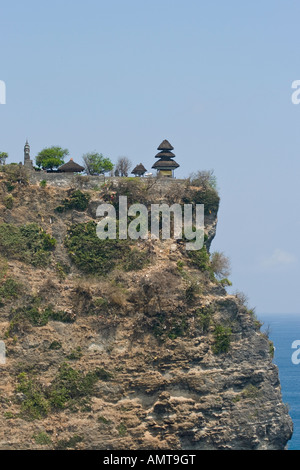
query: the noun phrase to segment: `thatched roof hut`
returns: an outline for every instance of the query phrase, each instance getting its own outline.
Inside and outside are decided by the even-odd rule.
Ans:
[[[69,172],[78,173],[84,171],[84,167],[80,165],[73,161],[72,157],[68,162],[60,166],[57,171],[60,172]]]
[[[145,175],[143,174],[147,171],[146,169],[142,163],[141,163],[135,167],[132,171],[131,173],[137,175],[135,176],[140,176]]]

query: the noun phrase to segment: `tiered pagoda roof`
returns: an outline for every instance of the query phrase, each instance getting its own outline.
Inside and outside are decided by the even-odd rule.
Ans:
[[[176,155],[171,151],[175,149],[174,148],[169,142],[168,140],[164,140],[159,146],[157,150],[161,151],[154,157],[159,159],[152,167],[153,169],[162,170],[172,170],[178,168],[180,165],[175,161],[173,159]]]
[[[174,150],[174,148],[170,143],[168,140],[164,140],[160,145],[158,148],[158,150]]]

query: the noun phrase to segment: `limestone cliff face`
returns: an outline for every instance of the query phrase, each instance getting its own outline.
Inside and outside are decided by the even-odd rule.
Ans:
[[[104,275],[86,272],[75,256],[75,244],[70,248],[65,242],[69,227],[80,224],[84,231],[95,216],[95,209],[99,202],[115,197],[118,190],[109,186],[82,191],[90,196],[86,209],[55,210],[72,194],[72,190],[47,185],[15,183],[8,194],[7,175],[3,174],[1,183],[0,238],[1,269],[0,298],[0,339],[5,342],[7,352],[6,365],[1,365],[0,392],[0,449],[55,449],[66,448],[91,449],[283,449],[292,435],[292,423],[282,399],[277,367],[272,363],[272,344],[260,330],[260,325],[254,314],[235,296],[229,295],[209,270],[209,261],[201,259],[201,265],[187,255],[183,241],[137,241],[132,256],[143,251],[147,257],[147,264],[130,268],[116,265]],[[43,266],[31,262],[1,243],[1,227],[19,226],[35,222],[56,240],[56,244]],[[174,189],[168,186],[142,188],[145,199],[168,202],[174,196]],[[206,216],[206,243],[209,248],[215,233],[217,218],[217,208],[213,206]],[[179,182],[176,191],[177,197],[187,201],[191,188],[183,188]],[[9,278],[10,282],[10,296],[6,285]],[[86,246],[86,251],[92,250],[92,244]]]

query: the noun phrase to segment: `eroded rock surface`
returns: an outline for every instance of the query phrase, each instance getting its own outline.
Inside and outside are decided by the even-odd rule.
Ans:
[[[57,449],[62,448],[97,449],[284,449],[292,434],[292,422],[282,398],[277,368],[272,361],[272,347],[253,312],[236,297],[228,294],[225,288],[206,271],[195,266],[188,257],[182,242],[140,240],[135,248],[147,251],[150,263],[138,270],[124,271],[120,266],[104,276],[84,273],[73,264],[64,243],[68,228],[72,225],[94,220],[95,208],[108,190],[88,191],[92,198],[86,211],[55,212],[55,208],[70,194],[70,189],[18,184],[10,193],[13,198],[13,208],[6,208],[7,187],[5,175],[2,175],[0,196],[1,206],[0,223],[19,225],[35,222],[57,240],[49,265],[41,267],[25,263],[1,251],[1,288],[11,278],[20,286],[20,290],[11,296],[0,291],[0,339],[4,341],[7,353],[5,364],[0,364],[0,449]],[[210,246],[216,231],[217,213],[212,212],[206,218],[206,245]],[[162,202],[166,196],[160,188],[157,198]],[[28,310],[16,317],[16,311],[24,306]]]

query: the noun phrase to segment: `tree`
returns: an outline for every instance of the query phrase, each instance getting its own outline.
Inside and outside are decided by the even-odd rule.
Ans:
[[[103,174],[112,170],[113,168],[113,164],[109,158],[105,157],[101,154],[94,152],[96,153],[87,153],[82,156],[86,173],[90,175],[96,175]]]
[[[0,152],[0,165],[4,165],[7,158],[8,158],[8,154],[5,152]]]
[[[45,148],[39,152],[36,158],[36,162],[37,166],[47,170],[47,169],[52,170],[58,167],[64,163],[64,159],[69,153],[68,149],[63,149],[57,146],[51,146],[53,147]]]
[[[125,176],[127,177],[132,164],[128,157],[124,156],[118,158],[117,163],[115,168],[117,173],[120,175],[118,176]]]
[[[209,187],[215,190],[217,190],[217,182],[216,177],[214,174],[214,170],[210,170],[206,171],[207,170],[203,171],[198,171],[190,176],[190,181],[191,185],[196,186],[203,187],[206,189]]]
[[[230,260],[221,252],[215,251],[217,252],[212,253],[211,258],[211,267],[217,278],[221,278],[223,277],[227,278],[230,274]]]

